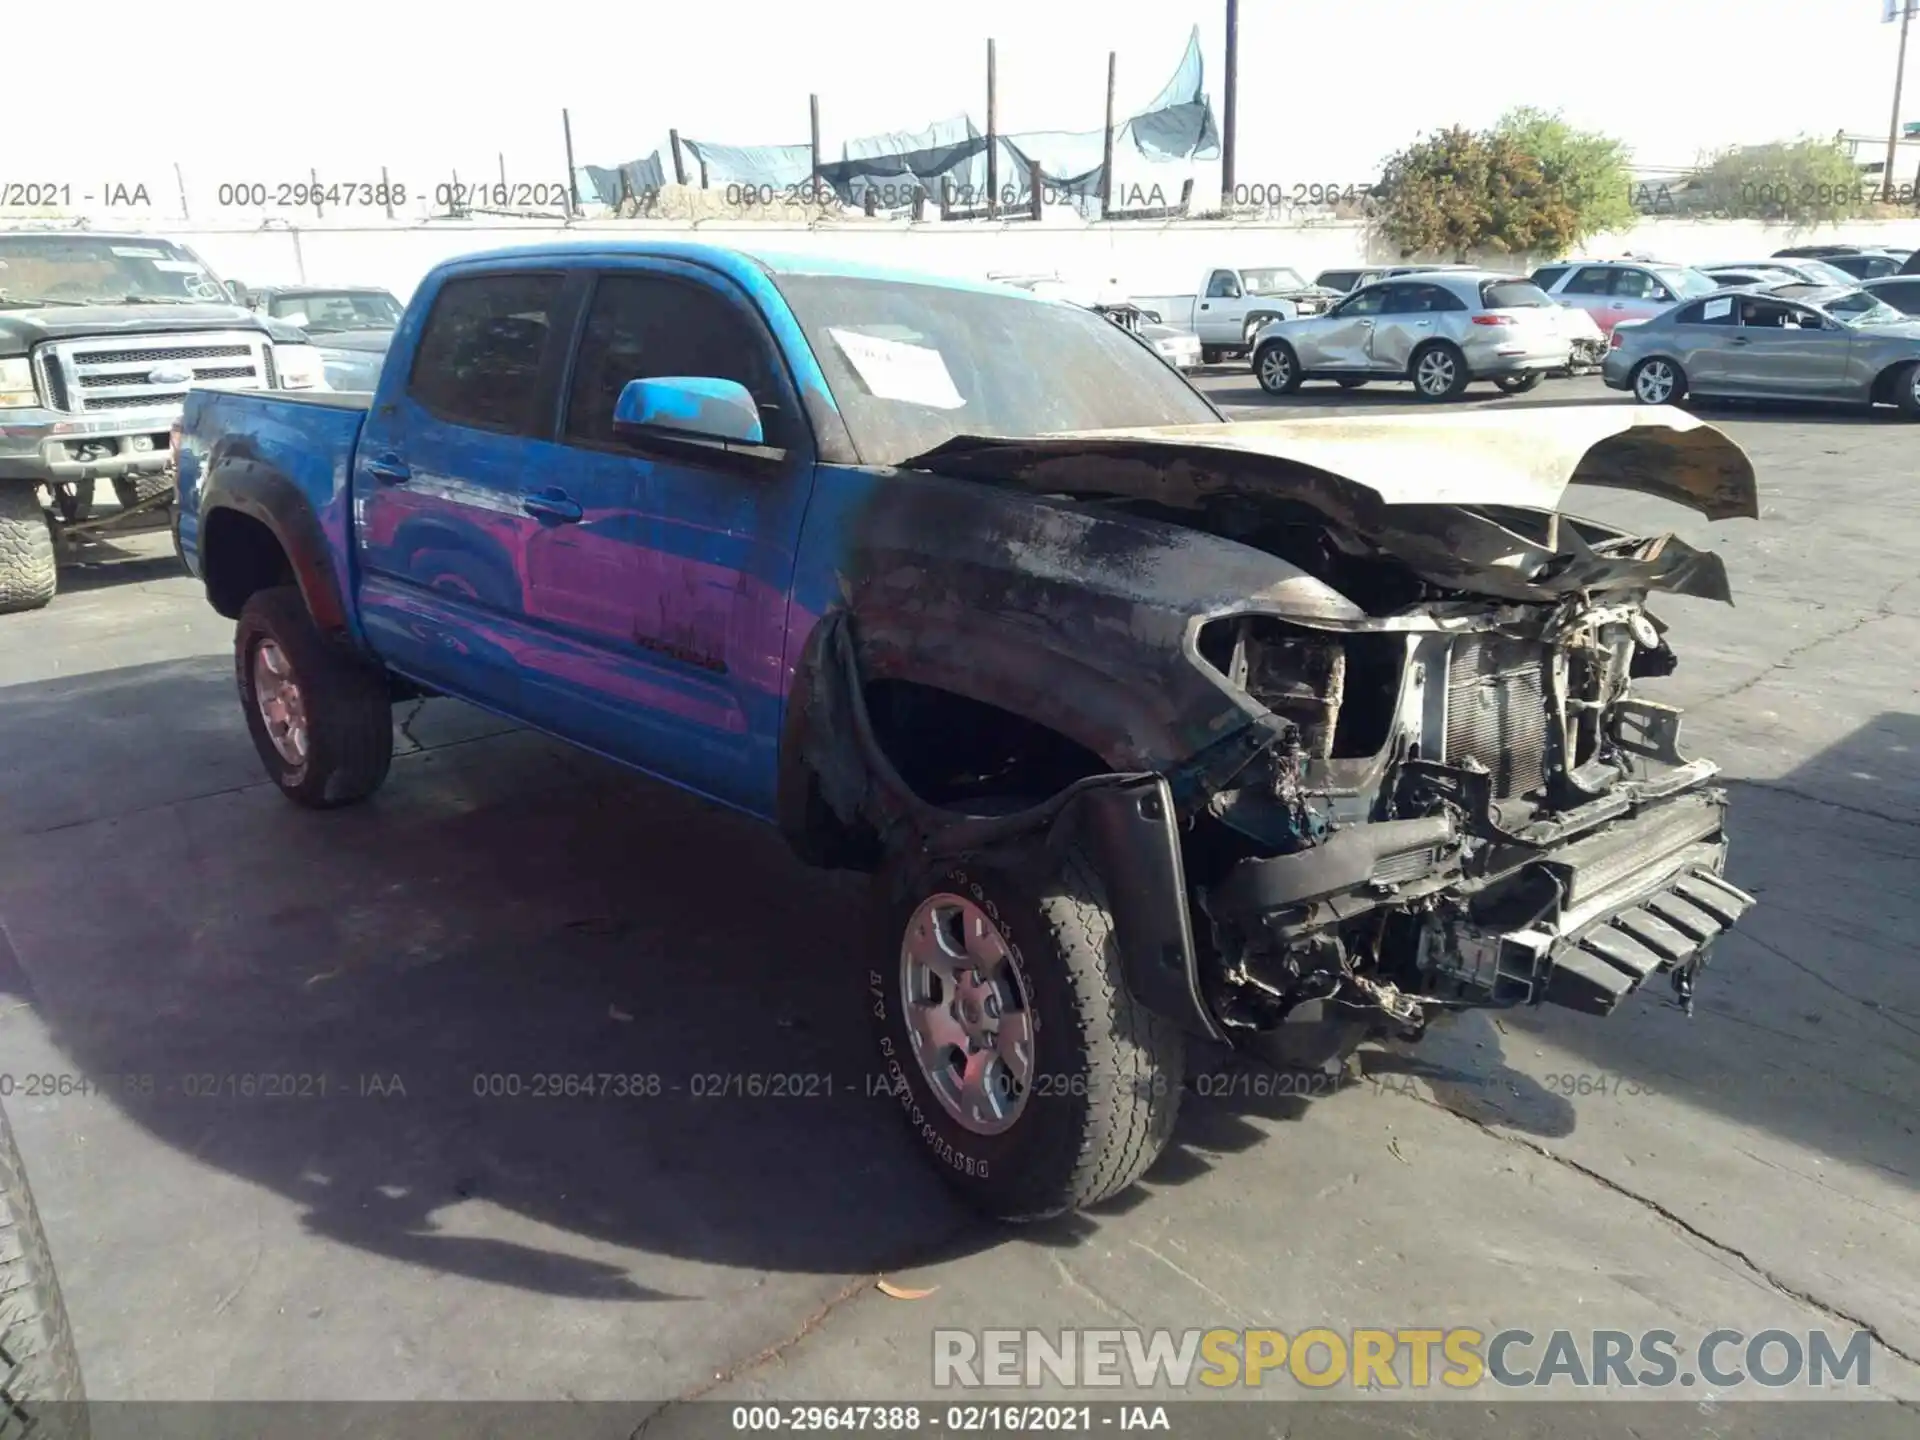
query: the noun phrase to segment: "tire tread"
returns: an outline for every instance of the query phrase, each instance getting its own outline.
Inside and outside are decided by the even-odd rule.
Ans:
[[[24,482],[0,480],[0,614],[39,609],[51,602],[57,590],[57,563],[53,536],[36,486]]]
[[[65,1440],[82,1440],[85,1434],[84,1387],[71,1327],[48,1244],[10,1126],[0,1112],[0,1440],[51,1440],[56,1433]],[[46,1407],[58,1407],[59,1416],[51,1415]]]

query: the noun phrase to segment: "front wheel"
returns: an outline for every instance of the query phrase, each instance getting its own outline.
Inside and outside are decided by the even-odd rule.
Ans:
[[[1536,371],[1518,375],[1496,377],[1495,382],[1497,388],[1507,395],[1516,395],[1528,393],[1538,387],[1543,377],[1542,372]]]
[[[1920,362],[1908,366],[1896,380],[1895,401],[1901,411],[1910,419],[1920,419]]]
[[[1440,401],[1454,399],[1466,390],[1471,378],[1464,356],[1456,346],[1445,342],[1431,344],[1415,352],[1411,359],[1409,373],[1417,393],[1423,400]]]
[[[57,587],[57,564],[53,534],[36,485],[24,482],[0,480],[0,614],[44,608],[53,598]]]
[[[1001,1221],[1032,1221],[1105,1200],[1129,1188],[1160,1154],[1172,1133],[1183,1081],[1184,1038],[1179,1030],[1132,999],[1100,880],[1084,856],[1070,852],[1057,875],[1042,881],[958,862],[920,871],[887,870],[877,882],[879,928],[868,987],[883,1072],[915,1135],[945,1180],[973,1207]]]
[[[1255,355],[1253,368],[1258,382],[1266,393],[1277,395],[1293,394],[1303,382],[1297,355],[1287,342],[1275,340],[1263,345]]]
[[[1685,377],[1679,366],[1668,360],[1656,357],[1641,362],[1630,375],[1630,384],[1635,398],[1640,404],[1663,405],[1677,402],[1686,392]]]
[[[266,770],[288,798],[308,808],[331,809],[366,798],[385,781],[392,757],[391,697],[381,671],[331,644],[314,624],[297,587],[285,586],[256,592],[244,605],[236,630],[235,649],[237,680],[250,732]]]
[[[0,1436],[42,1437],[46,1440],[85,1440],[89,1430],[84,1387],[74,1339],[46,1237],[10,1126],[0,1111]]]

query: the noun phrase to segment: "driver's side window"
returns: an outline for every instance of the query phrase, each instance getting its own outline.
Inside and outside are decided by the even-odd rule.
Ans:
[[[722,296],[695,283],[654,275],[603,275],[597,284],[575,364],[565,430],[567,441],[613,447],[622,444],[613,427],[613,411],[620,393],[631,380],[678,376],[699,376],[733,380],[745,386],[759,406],[767,444],[780,448],[792,445],[794,419],[785,412],[768,345]]]
[[[1207,298],[1235,299],[1241,297],[1241,288],[1238,278],[1234,272],[1222,270],[1213,273],[1207,291]]]
[[[1389,292],[1395,287],[1385,284],[1379,284],[1357,291],[1328,313],[1335,316],[1344,317],[1378,315],[1383,311]]]

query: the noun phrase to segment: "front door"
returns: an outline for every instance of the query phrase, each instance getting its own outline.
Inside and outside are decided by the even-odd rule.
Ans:
[[[1414,282],[1398,282],[1381,287],[1385,294],[1379,314],[1371,332],[1370,367],[1377,371],[1408,372],[1413,350],[1434,336],[1443,305],[1450,297],[1438,287]]]
[[[1195,331],[1205,345],[1239,345],[1242,340],[1242,317],[1246,306],[1241,303],[1242,289],[1238,274],[1231,270],[1217,270],[1210,275],[1204,294],[1196,298]]]
[[[526,478],[524,503],[551,512],[528,541],[529,613],[561,662],[527,680],[529,719],[554,716],[553,726],[625,761],[755,814],[772,814],[783,691],[786,602],[812,474],[812,442],[804,415],[762,322],[745,298],[699,268],[650,260],[644,267],[598,274],[572,372],[555,466]],[[676,375],[737,380],[759,401],[767,445],[756,450],[625,436],[612,425],[615,402],[627,382]]]
[[[1369,369],[1372,333],[1392,285],[1378,284],[1357,291],[1311,324],[1311,329],[1304,332],[1300,353],[1302,365],[1307,370],[1362,373]]]
[[[1730,386],[1743,392],[1792,399],[1822,399],[1839,393],[1846,383],[1848,353],[1852,338],[1850,331],[1803,307],[1780,301],[1742,298],[1739,305],[1740,326],[1728,352]]]

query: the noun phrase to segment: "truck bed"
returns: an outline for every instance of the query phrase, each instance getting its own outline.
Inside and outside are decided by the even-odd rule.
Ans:
[[[209,487],[250,490],[248,510],[277,509],[298,496],[319,520],[327,543],[337,558],[347,555],[350,531],[349,476],[358,436],[373,398],[368,392],[232,391],[193,389],[187,394],[182,419],[178,462],[180,554],[190,570],[200,576],[199,551],[200,527]],[[206,468],[216,439],[223,459],[221,471],[209,477]]]

